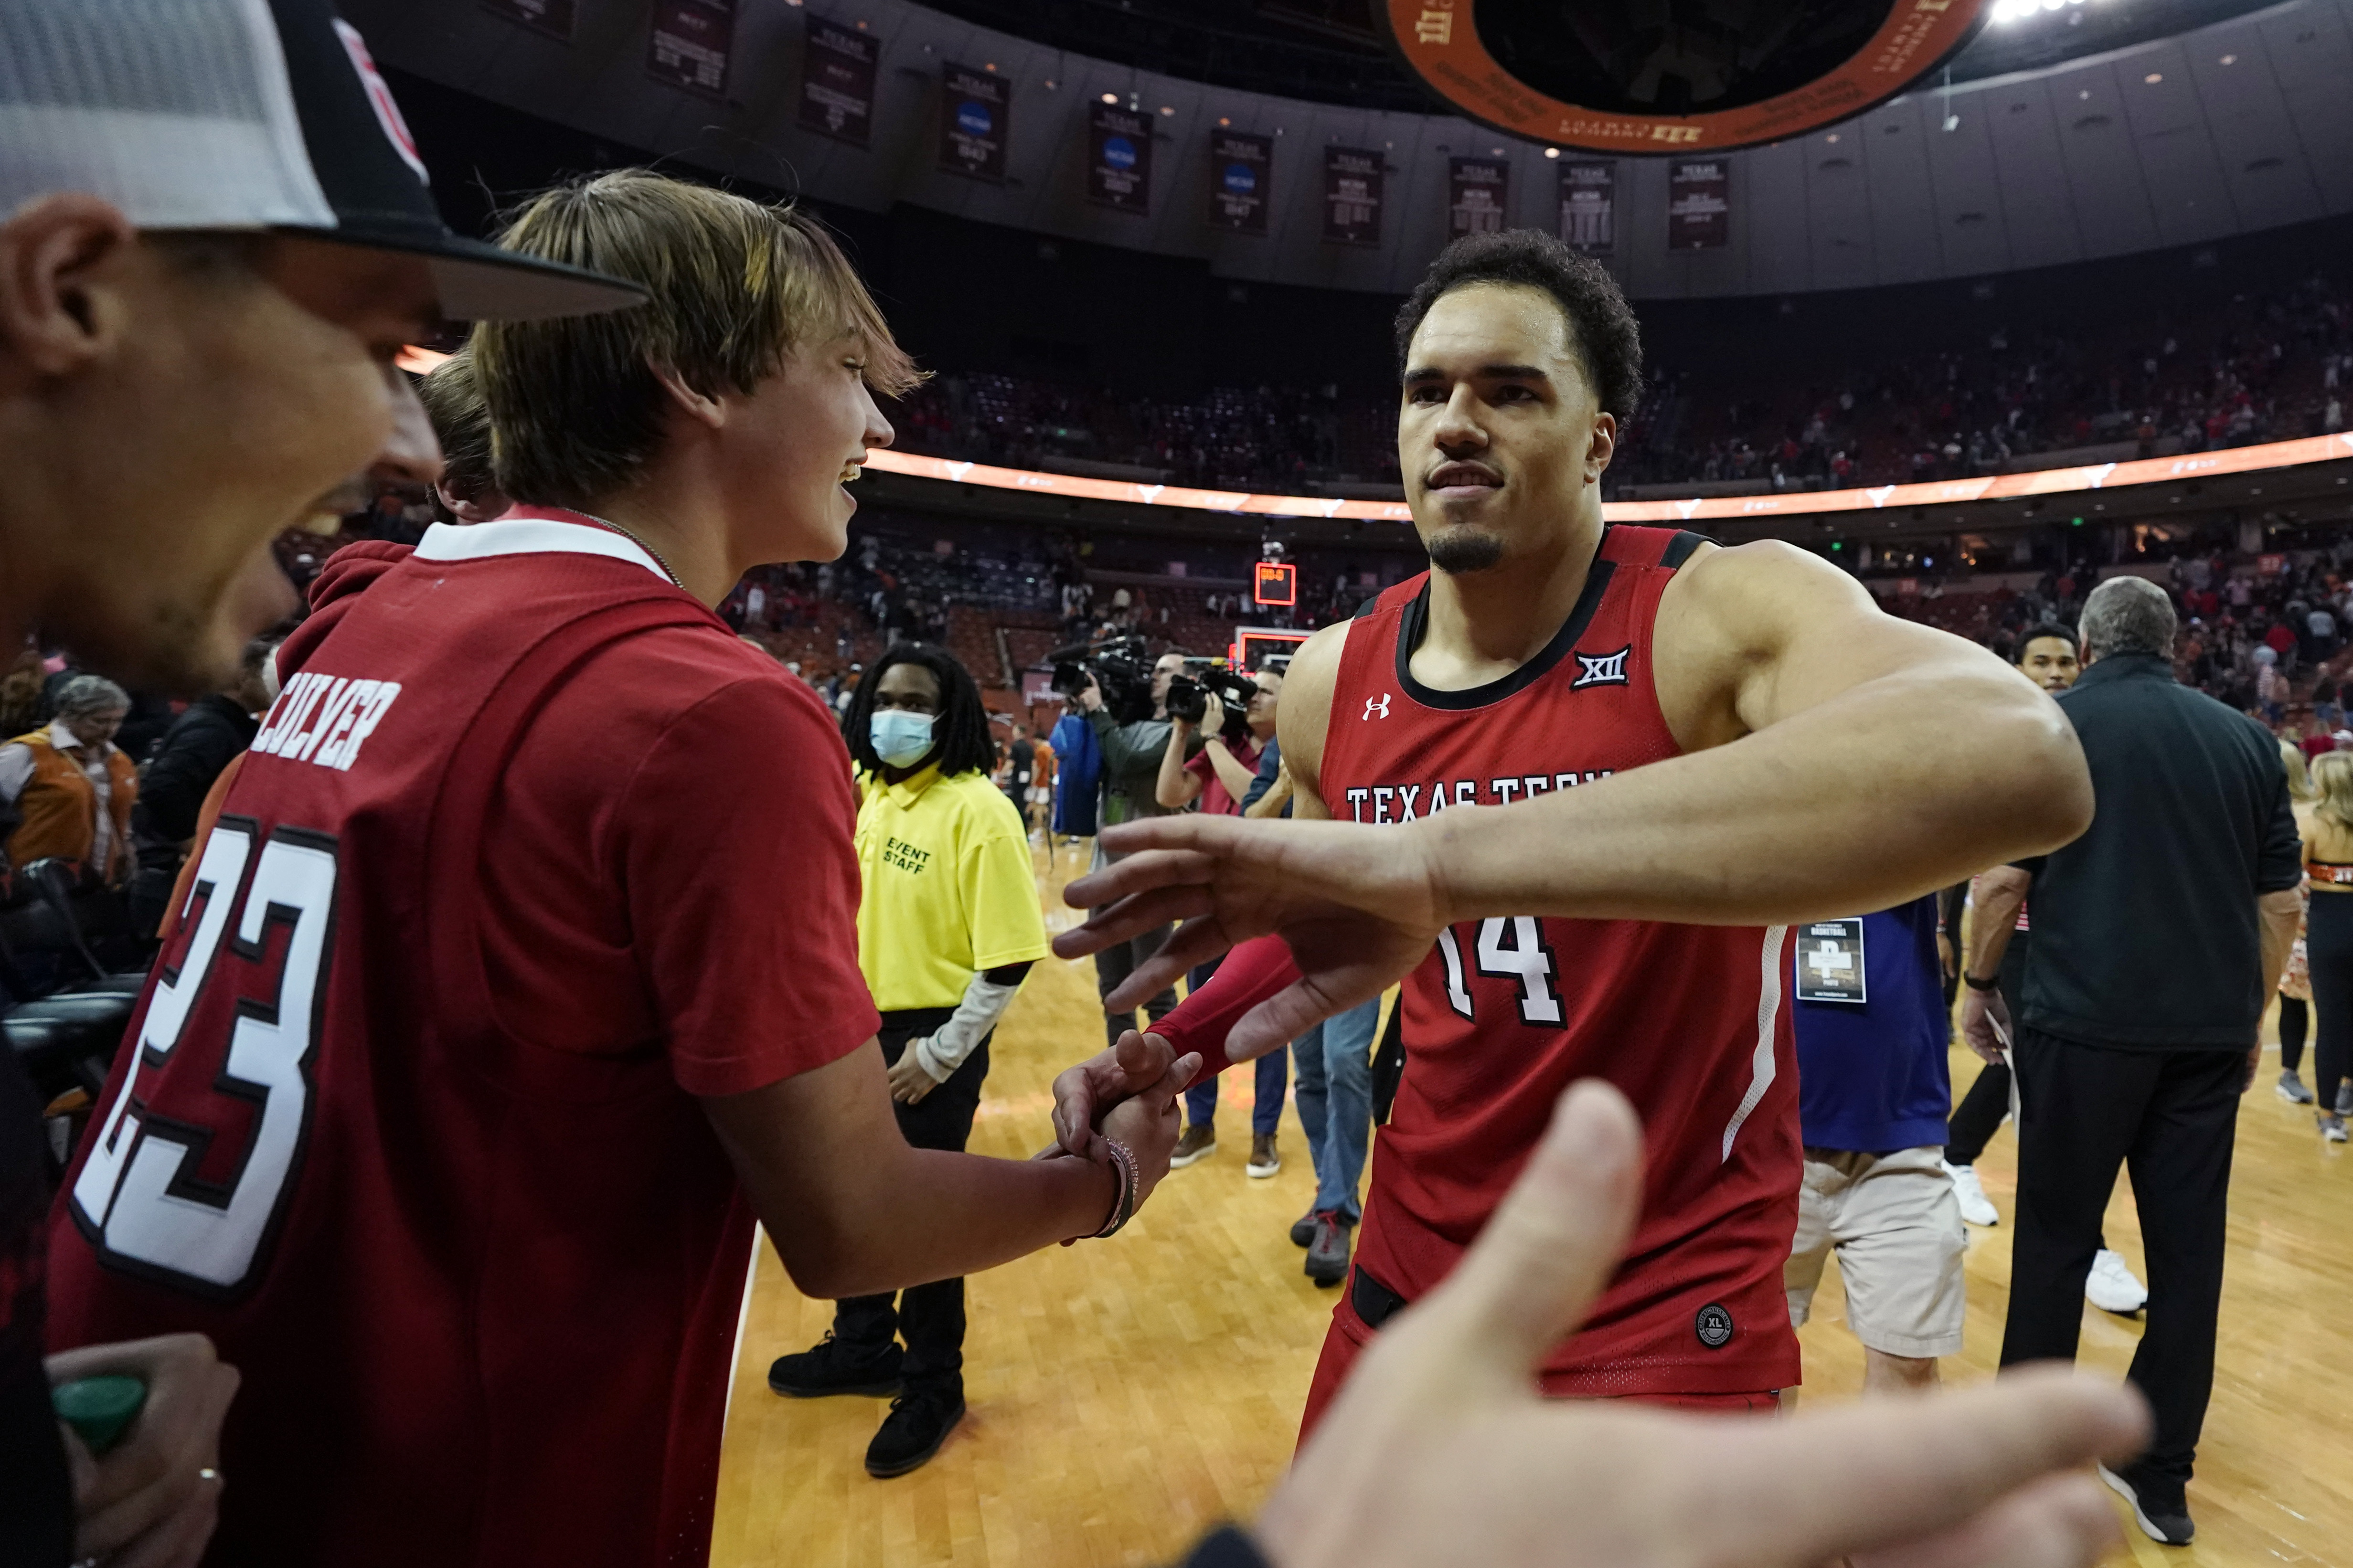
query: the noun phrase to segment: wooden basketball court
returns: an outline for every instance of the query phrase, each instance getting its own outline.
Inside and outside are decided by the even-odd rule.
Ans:
[[[1286,1233],[1314,1191],[1304,1138],[1287,1107],[1275,1178],[1246,1179],[1250,1075],[1227,1075],[1218,1154],[1170,1177],[1126,1232],[1109,1242],[1051,1249],[969,1281],[965,1381],[971,1414],[935,1459],[910,1477],[878,1482],[863,1473],[863,1452],[888,1405],[877,1399],[783,1400],[765,1385],[770,1360],[817,1342],[831,1321],[831,1303],[803,1299],[763,1246],[745,1314],[723,1449],[713,1567],[900,1568],[935,1563],[1015,1568],[1092,1568],[1166,1563],[1220,1517],[1249,1517],[1288,1464],[1309,1379],[1336,1293],[1313,1287]],[[2309,1108],[2287,1106],[2271,1092],[2274,1061],[2242,1109],[2216,1387],[2189,1499],[2200,1536],[2189,1549],[2162,1549],[2126,1524],[2130,1553],[2143,1563],[2211,1568],[2353,1562],[2353,1340],[2344,1326],[2353,1294],[2353,1163],[2314,1133]],[[1039,964],[999,1031],[972,1150],[1022,1158],[1048,1142],[1050,1079],[1103,1040],[1091,962]],[[1968,1343],[1943,1370],[1953,1384],[1992,1375],[2007,1299],[2010,1230],[1970,1228]],[[1809,1405],[1852,1397],[1862,1380],[1862,1352],[1844,1327],[1839,1289],[1826,1279],[1803,1341]],[[2137,1343],[2139,1324],[2086,1307],[2081,1364],[2120,1378]],[[2005,1128],[1978,1165],[1987,1192],[2009,1217],[2016,1145]],[[1084,866],[1082,849],[1039,860],[1050,930],[1071,923],[1058,889]],[[2146,1278],[2130,1197],[2120,1189],[2105,1234]],[[1954,1080],[1966,1089],[1977,1058],[1956,1048]]]

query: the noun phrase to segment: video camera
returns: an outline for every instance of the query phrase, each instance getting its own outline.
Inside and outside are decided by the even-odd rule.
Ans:
[[[1172,680],[1165,701],[1169,717],[1198,726],[1206,717],[1208,695],[1214,692],[1222,704],[1222,719],[1219,734],[1230,745],[1244,742],[1249,733],[1245,715],[1246,707],[1258,689],[1253,679],[1228,667],[1206,662]]]
[[[1152,719],[1155,707],[1151,690],[1152,665],[1143,637],[1130,634],[1096,643],[1074,645],[1054,650],[1047,656],[1053,667],[1051,689],[1074,702],[1092,676],[1114,722],[1123,725]]]

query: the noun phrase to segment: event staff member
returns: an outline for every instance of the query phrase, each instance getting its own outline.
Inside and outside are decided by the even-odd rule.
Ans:
[[[2314,1104],[2315,1094],[2301,1079],[2299,1069],[2311,1026],[2313,1002],[2308,954],[2309,872],[2306,888],[2306,920],[2301,921],[2279,984],[2277,1026],[2282,1068],[2274,1089],[2278,1097],[2293,1104]],[[2278,745],[2308,863],[2316,830],[2313,810],[2316,801],[2310,766],[2303,748],[2283,737]],[[2340,1120],[2346,1108],[2337,1108]],[[2347,1091],[2339,1089],[2340,1101]]]
[[[1837,1255],[1848,1326],[1865,1348],[1864,1392],[1926,1388],[1938,1382],[1937,1358],[1961,1351],[1966,1306],[1963,1264],[1966,1238],[1953,1186],[1941,1169],[1939,1142],[1949,1101],[1948,1027],[1936,942],[1938,893],[1878,913],[1799,926],[1793,934],[1796,1034],[1805,1165],[1797,1231],[1783,1275],[1793,1325],[1805,1324],[1828,1257]]]
[[[1231,745],[1222,736],[1225,705],[1214,692],[1205,693],[1205,710],[1197,731],[1207,739],[1195,746],[1197,725],[1174,716],[1156,784],[1156,803],[1174,811],[1197,804],[1201,812],[1239,816],[1254,785],[1264,750],[1274,742],[1283,676],[1273,669],[1262,669],[1254,676],[1254,690],[1245,709],[1246,735]],[[1259,1058],[1254,1070],[1251,1151],[1244,1171],[1250,1178],[1270,1178],[1280,1171],[1277,1135],[1287,1087],[1287,1054],[1276,1050]],[[1215,1118],[1220,1079],[1206,1074],[1186,1090],[1187,1127],[1171,1159],[1172,1168],[1181,1168],[1216,1153]],[[1191,970],[1187,986],[1197,990],[1216,973],[1215,961]]]
[[[753,563],[838,556],[854,504],[841,484],[890,433],[868,386],[907,387],[913,374],[844,257],[807,217],[636,171],[588,179],[535,198],[509,234],[519,252],[644,280],[644,306],[589,319],[478,325],[472,350],[513,511],[500,521],[339,552],[280,658],[285,684],[198,855],[196,904],[164,952],[51,1227],[53,1340],[66,1345],[181,1328],[208,1331],[247,1379],[222,1442],[221,1560],[365,1564],[558,1557],[578,1566],[703,1560],[733,1344],[756,1214],[802,1289],[835,1299],[951,1277],[1122,1224],[1164,1169],[1182,1075],[1106,1130],[1101,1160],[1007,1162],[910,1148],[898,1129],[858,952],[850,759],[817,697],[712,613]],[[243,1142],[212,1203],[167,1202],[172,1171]],[[244,1000],[280,999],[265,1031]]]
[[[1802,1169],[1786,992],[1788,922],[1908,900],[1993,859],[2051,847],[2080,831],[2093,806],[2079,746],[2047,699],[1978,647],[1883,614],[1850,575],[1777,541],[1722,551],[1690,533],[1604,525],[1600,482],[1641,387],[1639,328],[1607,270],[1548,237],[1520,230],[1461,239],[1441,253],[1398,315],[1398,448],[1408,502],[1433,568],[1305,642],[1289,666],[1281,735],[1298,816],[1355,821],[1268,823],[1194,815],[1106,829],[1105,846],[1130,858],[1071,887],[1071,902],[1112,905],[1055,944],[1068,957],[1175,917],[1198,917],[1109,1000],[1113,1008],[1239,939],[1280,932],[1240,952],[1161,1031],[1212,1066],[1257,1056],[1404,975],[1404,1073],[1380,1142],[1354,1265],[1308,1400],[1309,1431],[1350,1363],[1391,1314],[1447,1278],[1537,1138],[1552,1096],[1575,1077],[1607,1076],[1637,1103],[1651,1155],[1635,1249],[1584,1336],[1546,1363],[1547,1391],[1766,1407],[1800,1372],[1782,1283]],[[1149,1036],[1127,1064],[1103,1056],[1058,1079],[1057,1122],[1078,1148],[1092,1116],[1176,1050]]]
[[[132,859],[131,821],[140,785],[136,767],[112,741],[131,706],[121,687],[101,677],[83,674],[66,682],[59,693],[52,723],[0,745],[0,808],[15,824],[5,844],[7,865],[17,869],[47,857],[68,860],[89,884],[112,886],[121,880]]]
[[[2146,1324],[2128,1374],[2154,1407],[2158,1435],[2146,1458],[2105,1474],[2152,1540],[2183,1545],[2195,1531],[2185,1497],[2211,1385],[2228,1213],[2228,1187],[2240,1098],[2261,1060],[2258,1028],[2296,930],[2303,865],[2293,807],[2274,741],[2258,723],[2175,681],[2170,659],[2177,618],[2167,594],[2141,578],[2122,574],[2092,591],[2082,621],[2086,672],[2057,702],[2080,738],[2100,803],[2089,829],[2065,847],[1985,876],[1978,911],[1992,949],[1973,952],[1962,1022],[1968,1043],[1989,1061],[2011,1036],[2021,1108],[2017,1218],[2002,1365],[2074,1357],[2084,1288],[2120,1164],[2128,1167],[2150,1274]],[[2036,916],[2015,1030],[1989,969],[2031,887]]]
[[[964,1151],[987,1072],[992,1034],[1032,964],[1049,951],[1025,830],[988,776],[992,754],[987,710],[970,673],[945,650],[904,641],[884,652],[851,705],[842,731],[861,781],[856,841],[862,889],[858,913],[859,963],[881,1015],[878,1036],[900,1130],[912,1148]],[[768,1383],[779,1393],[800,1397],[847,1393],[898,1394],[865,1457],[868,1473],[884,1479],[914,1470],[936,1452],[965,1412],[961,1370],[965,1322],[964,1279],[959,1276],[913,1286],[898,1293],[841,1299],[825,1342],[773,1363]]]

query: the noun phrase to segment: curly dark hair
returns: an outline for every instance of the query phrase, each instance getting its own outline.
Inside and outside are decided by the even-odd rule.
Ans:
[[[885,765],[871,745],[871,721],[882,674],[897,664],[916,663],[933,673],[940,688],[940,709],[934,724],[934,745],[932,760],[937,761],[943,778],[993,769],[997,758],[988,716],[976,682],[964,665],[946,650],[927,643],[901,642],[888,648],[863,676],[842,721],[843,739],[856,764],[866,773],[881,773]]]
[[[1395,318],[1395,345],[1401,374],[1412,337],[1437,300],[1455,289],[1479,284],[1522,286],[1544,290],[1558,302],[1569,322],[1574,348],[1597,395],[1599,408],[1624,425],[1638,406],[1642,390],[1642,360],[1640,328],[1632,309],[1606,268],[1552,236],[1531,228],[1472,235],[1455,240],[1440,252]]]

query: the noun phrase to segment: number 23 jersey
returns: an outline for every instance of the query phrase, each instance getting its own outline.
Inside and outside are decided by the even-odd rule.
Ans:
[[[1543,1383],[1556,1395],[1757,1393],[1796,1384],[1800,1364],[1780,1279],[1794,1230],[1801,1168],[1792,1029],[1786,1002],[1786,929],[1523,917],[1467,921],[1449,929],[1403,986],[1405,1069],[1377,1154],[1356,1267],[1410,1301],[1440,1282],[1493,1211],[1547,1125],[1556,1099],[1574,1080],[1601,1077],[1626,1093],[1642,1119],[1647,1162],[1641,1214],[1625,1261],[1581,1331],[1546,1363]],[[1432,690],[1413,679],[1408,663],[1427,626],[1427,576],[1388,589],[1351,624],[1335,686],[1319,784],[1335,819],[1398,824],[1464,805],[1502,805],[1590,783],[1680,753],[1658,707],[1651,640],[1662,592],[1700,539],[1666,530],[1609,527],[1577,608],[1544,652],[1503,679],[1466,691]]]

